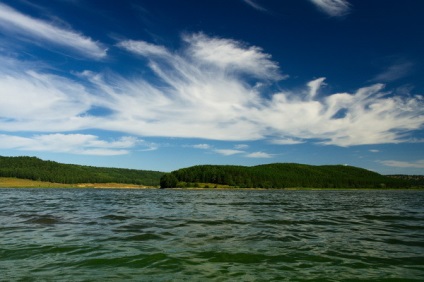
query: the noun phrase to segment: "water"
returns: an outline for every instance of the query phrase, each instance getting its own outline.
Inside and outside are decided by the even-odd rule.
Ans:
[[[57,189],[0,189],[0,281],[7,281],[381,281],[424,281],[424,191],[321,191],[195,190],[131,190]]]

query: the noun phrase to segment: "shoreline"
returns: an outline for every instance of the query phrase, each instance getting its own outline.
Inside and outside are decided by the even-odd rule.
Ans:
[[[154,189],[158,187],[156,187],[141,185],[121,183],[88,183],[66,184],[49,182],[32,180],[16,178],[12,178],[0,177],[0,188],[30,188],[49,189],[54,188],[85,189],[89,188],[96,189]]]
[[[367,190],[373,191],[396,190],[424,190],[424,187],[398,188],[317,188],[309,187],[301,188],[303,187],[280,188],[250,188],[224,187],[212,187],[208,188],[202,187],[191,187],[169,188],[161,188],[157,186],[150,186],[121,183],[87,183],[67,184],[47,182],[23,179],[15,178],[10,178],[0,177],[0,188],[17,188],[15,189],[23,188],[46,189],[113,189],[146,189],[181,190],[211,190],[215,191],[232,190],[249,190],[264,191],[268,190],[289,191],[319,191],[317,190],[327,191],[342,190],[346,191]]]

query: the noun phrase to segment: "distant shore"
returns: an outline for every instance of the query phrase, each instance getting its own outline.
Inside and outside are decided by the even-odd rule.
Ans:
[[[25,179],[13,178],[6,178],[0,177],[0,188],[91,188],[114,189],[145,189],[158,188],[156,187],[148,186],[131,184],[119,183],[90,183],[68,184],[56,183],[40,181],[29,180]]]
[[[0,188],[38,188],[42,189],[57,188],[68,188],[83,189],[87,188],[100,189],[160,189],[159,187],[119,183],[91,183],[69,184],[56,183],[13,178],[4,178],[0,177]],[[289,188],[242,188],[225,186],[223,187],[214,187],[210,188],[200,187],[171,188],[164,188],[170,190],[244,190],[311,190],[380,190],[424,190],[424,188],[419,187],[417,188],[390,188],[382,189],[360,188]]]

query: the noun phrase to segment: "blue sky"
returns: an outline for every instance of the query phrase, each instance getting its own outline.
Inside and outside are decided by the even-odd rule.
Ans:
[[[138,0],[0,0],[0,155],[7,156],[29,155],[65,163],[169,171],[197,164],[224,164],[253,165],[278,162],[292,162],[310,164],[348,164],[387,174],[424,174],[424,17],[424,0],[397,1],[391,0],[201,0]]]

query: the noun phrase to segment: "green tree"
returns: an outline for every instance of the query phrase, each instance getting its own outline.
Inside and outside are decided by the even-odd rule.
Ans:
[[[160,184],[161,188],[173,188],[177,187],[178,180],[174,174],[170,173],[166,174],[164,174],[160,179]]]

